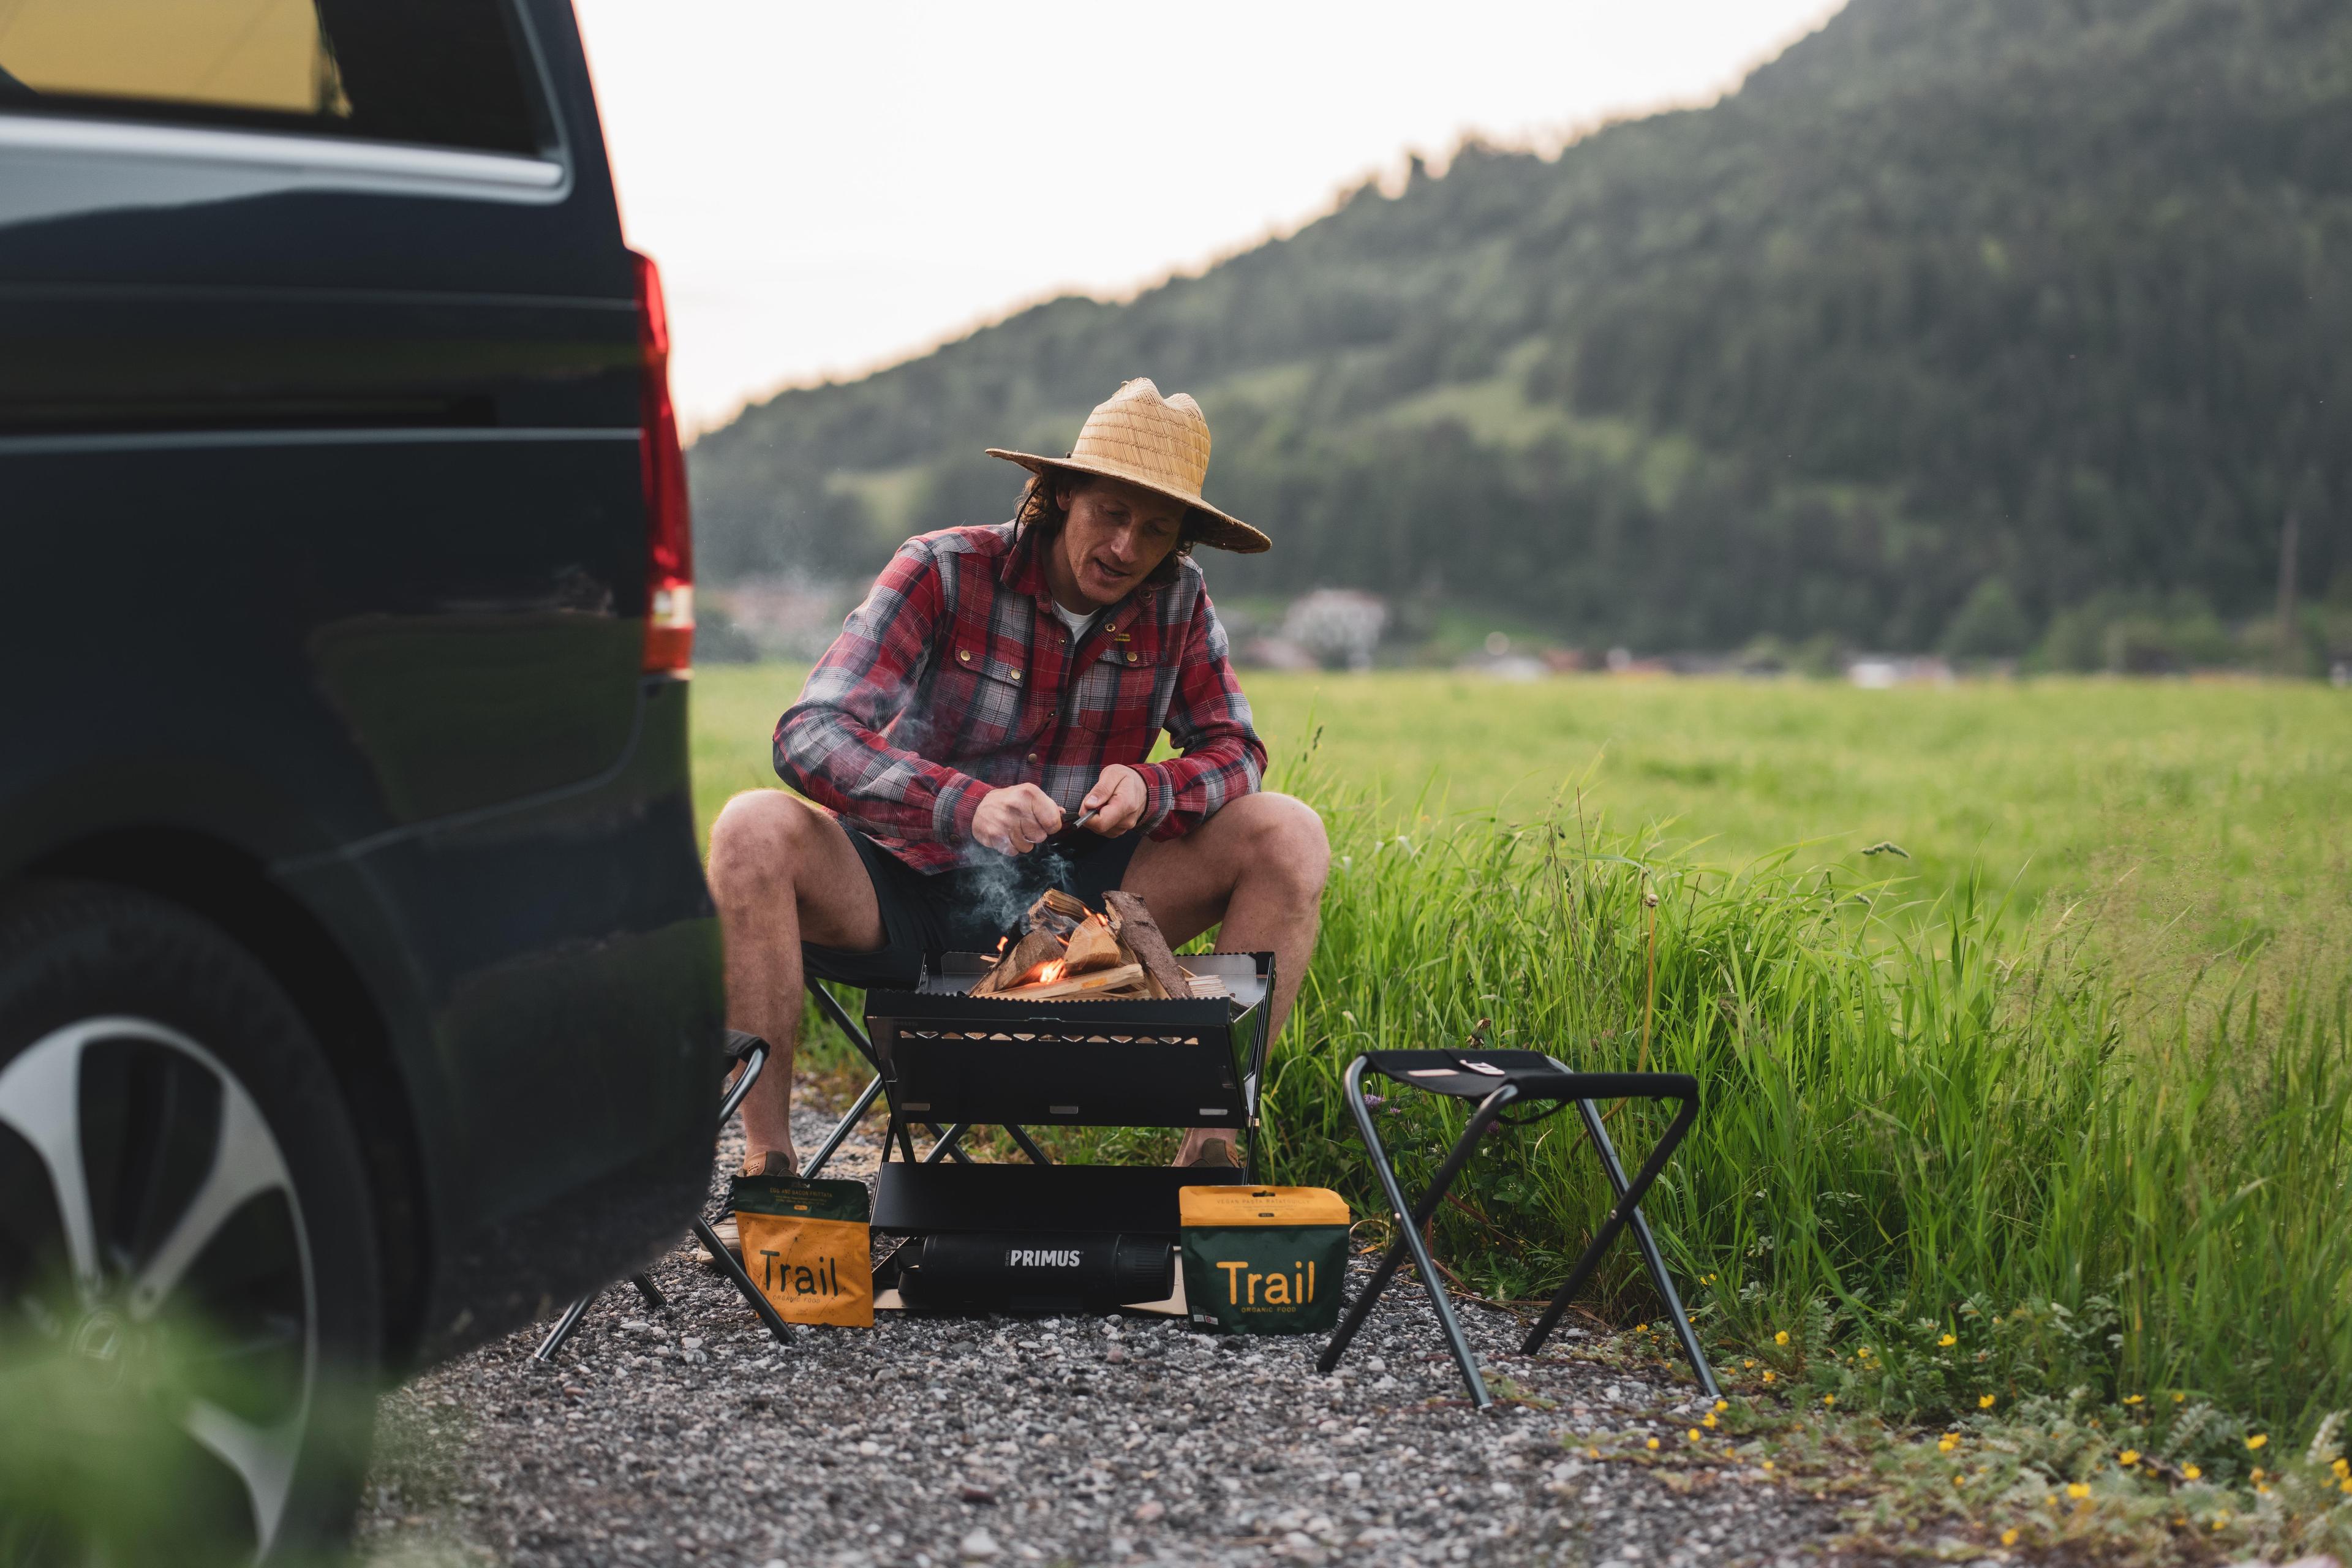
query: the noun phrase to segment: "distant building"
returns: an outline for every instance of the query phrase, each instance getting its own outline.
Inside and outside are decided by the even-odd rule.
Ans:
[[[1309,593],[1292,602],[1286,615],[1278,639],[1304,650],[1319,665],[1360,670],[1369,669],[1389,618],[1387,605],[1379,596],[1355,590],[1324,589]]]

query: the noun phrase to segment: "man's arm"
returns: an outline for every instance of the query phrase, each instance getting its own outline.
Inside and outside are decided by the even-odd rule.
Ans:
[[[971,837],[972,817],[989,788],[975,778],[890,744],[882,732],[907,706],[925,669],[936,629],[949,610],[940,570],[928,545],[912,540],[897,552],[809,677],[798,701],[782,716],[773,735],[773,763],[780,778],[812,800],[899,837],[959,841]]]
[[[1135,765],[1150,797],[1140,822],[1154,838],[1173,838],[1209,817],[1226,803],[1261,788],[1267,751],[1255,731],[1250,708],[1231,666],[1227,637],[1204,592],[1186,633],[1175,691],[1164,723],[1181,756]]]

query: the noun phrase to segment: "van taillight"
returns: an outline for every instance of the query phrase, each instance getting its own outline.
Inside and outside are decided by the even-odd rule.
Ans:
[[[634,252],[641,354],[641,468],[648,535],[648,596],[642,668],[649,672],[690,673],[695,626],[691,531],[685,467],[667,375],[669,340],[665,302],[657,268],[649,258]]]

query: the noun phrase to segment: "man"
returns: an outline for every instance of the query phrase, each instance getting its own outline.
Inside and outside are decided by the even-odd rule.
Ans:
[[[1140,895],[1173,945],[1221,923],[1221,949],[1276,952],[1278,982],[1268,1022],[1277,1031],[1293,1003],[1314,946],[1329,851],[1312,809],[1259,788],[1265,759],[1192,549],[1196,543],[1255,553],[1271,541],[1202,499],[1211,437],[1197,404],[1138,378],[1094,410],[1066,458],[990,449],[1034,476],[1012,522],[921,534],[902,545],[777,725],[775,770],[814,805],[773,789],[736,795],[713,825],[709,871],[724,929],[730,1024],[770,1040],[778,1058],[742,1104],[750,1171],[795,1171],[788,1098],[806,973],[864,988],[912,985],[928,951],[987,951],[1045,886],[1059,886],[1098,909],[1111,888]],[[1235,1163],[1230,1131],[1192,1129],[1178,1152],[1181,1164]],[[1163,729],[1181,754],[1148,761]]]

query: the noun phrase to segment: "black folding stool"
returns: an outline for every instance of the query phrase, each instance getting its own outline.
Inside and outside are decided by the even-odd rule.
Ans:
[[[1357,1057],[1345,1072],[1345,1095],[1398,1225],[1398,1235],[1318,1360],[1318,1371],[1328,1375],[1409,1251],[1431,1298],[1444,1336],[1480,1410],[1493,1405],[1421,1232],[1486,1132],[1494,1124],[1525,1125],[1574,1104],[1616,1196],[1614,1206],[1527,1336],[1521,1352],[1530,1355],[1541,1346],[1621,1231],[1631,1226],[1650,1279],[1664,1300],[1701,1387],[1710,1398],[1718,1396],[1717,1385],[1639,1205],[1695,1121],[1698,1108],[1697,1080],[1685,1073],[1576,1073],[1538,1051],[1381,1051]],[[1364,1098],[1361,1079],[1368,1069],[1406,1086],[1476,1103],[1467,1125],[1417,1205],[1408,1205]],[[1630,1184],[1595,1104],[1596,1100],[1675,1099],[1681,1107]],[[1502,1113],[1513,1102],[1551,1102],[1550,1110],[1513,1121]]]

